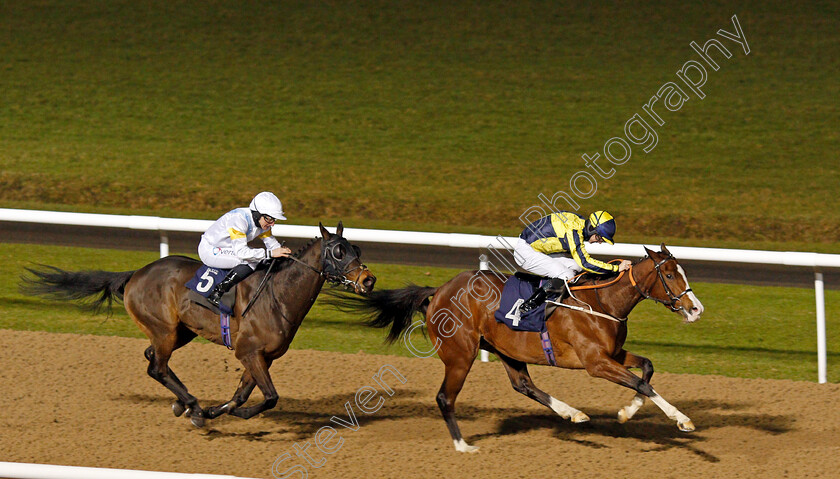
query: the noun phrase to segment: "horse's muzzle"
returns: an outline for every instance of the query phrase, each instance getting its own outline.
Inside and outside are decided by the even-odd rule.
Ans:
[[[362,291],[359,293],[367,294],[373,291],[373,287],[376,283],[376,276],[372,275],[373,274],[368,274],[362,281]]]

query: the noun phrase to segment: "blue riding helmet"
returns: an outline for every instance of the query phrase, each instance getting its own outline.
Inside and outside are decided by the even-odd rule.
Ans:
[[[597,234],[606,242],[610,244],[614,244],[613,238],[615,234],[616,228],[614,217],[609,213],[605,211],[597,211],[592,213],[587,220],[586,235]]]

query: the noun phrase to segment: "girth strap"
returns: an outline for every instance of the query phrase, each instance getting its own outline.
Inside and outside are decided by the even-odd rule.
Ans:
[[[230,314],[220,313],[220,327],[222,335],[223,342],[226,347],[230,350],[234,349],[231,345],[230,322]]]
[[[552,345],[550,339],[549,334],[547,330],[540,332],[540,336],[544,353],[548,362],[552,366],[556,366],[556,361]]]

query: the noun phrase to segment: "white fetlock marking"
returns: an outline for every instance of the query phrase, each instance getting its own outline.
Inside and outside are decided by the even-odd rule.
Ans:
[[[649,398],[666,414],[667,417],[680,423],[691,423],[690,419],[665,400],[660,396],[658,394],[654,393],[655,394]]]
[[[563,418],[568,419],[574,418],[576,414],[582,412],[557,399],[550,396],[550,408]]]
[[[637,394],[632,400],[630,405],[626,406],[619,411],[619,419],[622,423],[632,418],[644,404],[644,396],[643,396]]]
[[[478,451],[479,448],[475,446],[471,446],[466,443],[462,438],[458,440],[453,440],[456,451],[460,452],[464,452],[471,453]]]

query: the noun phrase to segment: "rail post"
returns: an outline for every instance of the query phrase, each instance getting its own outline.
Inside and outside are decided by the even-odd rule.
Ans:
[[[169,256],[169,245],[168,236],[166,231],[160,230],[160,257],[163,258]]]
[[[484,254],[479,255],[479,271],[485,271],[489,269],[488,257]],[[481,362],[489,362],[489,352],[485,350],[481,349],[480,352],[480,358]]]
[[[818,383],[827,383],[827,357],[826,334],[826,323],[824,293],[824,283],[823,274],[819,269],[815,269],[815,288],[817,331],[818,367]]]

